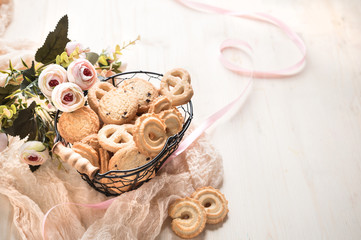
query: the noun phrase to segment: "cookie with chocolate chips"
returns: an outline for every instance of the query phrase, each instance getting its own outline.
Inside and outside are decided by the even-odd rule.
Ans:
[[[129,91],[135,93],[135,94],[138,99],[138,113],[143,113],[148,111],[150,104],[154,99],[158,97],[158,91],[153,84],[143,79],[138,78],[134,78],[132,79],[128,79],[123,81],[120,86],[125,91]]]
[[[135,144],[128,146],[121,149],[116,152],[109,162],[109,169],[112,170],[127,170],[134,169],[134,168],[142,166],[149,162],[151,159],[150,157],[139,152],[136,146],[134,145]]]
[[[110,91],[104,95],[101,99],[99,103],[99,109],[98,113],[103,122],[107,124],[122,124],[130,122],[136,115],[138,108],[138,100],[136,96],[133,92],[128,91],[124,91],[120,89]]]

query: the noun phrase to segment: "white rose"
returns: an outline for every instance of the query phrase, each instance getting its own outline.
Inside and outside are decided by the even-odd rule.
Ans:
[[[5,87],[6,80],[8,76],[8,74],[0,73],[0,87]]]
[[[67,76],[66,71],[62,66],[55,64],[51,64],[46,67],[41,73],[38,79],[38,85],[41,91],[47,98],[51,99],[52,93],[55,87],[62,83],[67,82]]]
[[[1,152],[6,149],[6,148],[8,145],[8,139],[7,134],[3,133],[0,133],[0,152]]]
[[[30,165],[31,165],[35,166],[43,164],[46,160],[50,158],[49,152],[45,145],[41,142],[37,141],[29,141],[25,143],[24,143],[20,149],[20,157],[22,161]]]

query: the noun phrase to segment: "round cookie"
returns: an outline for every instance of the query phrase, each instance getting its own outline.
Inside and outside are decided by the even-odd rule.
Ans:
[[[105,124],[122,124],[130,122],[135,116],[138,108],[138,101],[134,93],[127,91],[125,92],[121,90],[112,90],[104,95],[101,99],[99,105],[99,115]]]
[[[107,150],[112,152],[116,152],[120,149],[126,146],[130,145],[134,145],[133,137],[132,132],[133,134],[133,125],[129,124],[118,125],[110,124],[105,126],[104,126],[99,130],[98,135],[99,142],[102,147],[103,148]]]
[[[81,155],[82,157],[87,159],[93,166],[98,167],[100,166],[99,161],[98,153],[90,146],[86,144],[79,142],[77,142],[73,144],[72,148],[74,151],[75,152]]]
[[[157,114],[161,112],[162,111],[172,109],[172,104],[169,98],[165,96],[160,96],[155,99],[154,99],[149,108],[148,112],[151,113],[155,113]]]
[[[72,144],[81,140],[89,135],[97,133],[99,129],[100,125],[99,119],[96,113],[88,107],[84,106],[83,107],[73,112],[63,112],[59,119],[57,126],[59,132],[65,141],[72,143]]]
[[[160,90],[161,95],[166,95],[172,102],[172,106],[176,106],[185,104],[189,102],[193,95],[193,89],[191,85],[190,75],[186,70],[179,68],[171,70],[164,75],[161,81]]]
[[[151,158],[140,153],[139,152],[135,145],[131,145],[133,146],[128,146],[123,148],[116,152],[113,156],[109,161],[109,171],[116,170],[130,170],[141,166],[149,162]],[[125,192],[131,189],[134,185],[134,181],[137,177],[137,175],[126,176],[122,176],[121,173],[110,173],[110,175],[116,175],[116,178],[110,178],[108,186],[110,190],[116,193],[120,193]],[[144,171],[139,173],[139,177],[137,181],[144,181],[150,178],[154,177],[154,171],[146,172],[148,171]]]
[[[99,103],[101,98],[108,92],[115,89],[115,87],[111,84],[107,82],[98,82],[92,87],[88,90],[88,103],[91,108],[97,113],[98,113]]]
[[[148,113],[149,114],[144,114],[138,118],[134,126],[134,130],[133,137],[135,143],[139,150],[142,154],[154,157],[162,150],[165,144],[167,139],[166,130],[166,126],[163,120],[160,119],[156,114]]]
[[[171,108],[173,109],[163,111],[158,114],[159,117],[165,122],[166,126],[166,133],[168,137],[171,136],[172,136],[178,133],[182,130],[183,126],[183,117],[181,113],[175,108]]]
[[[92,134],[84,138],[79,142],[84,143],[90,146],[95,150],[98,151],[101,146],[100,146],[98,138],[98,134]]]
[[[137,78],[134,78],[130,79],[124,80],[120,86],[126,91],[130,91],[135,93],[137,98],[138,98],[138,112],[141,113],[147,112],[149,108],[150,104],[154,99],[158,97],[158,91],[153,84],[143,79]]]
[[[206,212],[200,202],[194,199],[186,197],[187,198],[178,199],[169,207],[168,212],[169,216],[173,219],[171,225],[173,230],[176,234],[182,238],[190,239],[195,237],[199,235],[204,229],[207,221]]]
[[[229,210],[228,209],[228,202],[222,193],[218,190],[212,187],[204,187],[198,189],[193,193],[191,197],[201,202],[205,209],[207,214],[207,223],[212,224],[216,224],[223,221],[227,214]]]
[[[109,169],[112,170],[128,170],[136,168],[144,165],[150,161],[151,157],[141,154],[138,150],[135,145],[132,145],[125,147],[117,151],[109,161]]]

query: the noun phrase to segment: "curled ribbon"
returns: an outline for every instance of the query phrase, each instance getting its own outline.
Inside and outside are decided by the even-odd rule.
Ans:
[[[239,95],[232,101],[209,117],[198,127],[183,141],[180,144],[178,148],[166,161],[162,166],[163,167],[170,161],[181,154],[183,152],[204,132],[231,109],[246,96],[246,92],[250,89],[254,78],[281,78],[295,75],[301,71],[305,65],[306,53],[306,47],[301,38],[284,23],[278,19],[266,13],[246,13],[236,12],[202,3],[199,3],[187,0],[174,0],[181,4],[194,10],[199,11],[219,14],[255,20],[272,24],[281,29],[295,44],[300,50],[302,55],[301,59],[294,64],[286,68],[272,71],[262,71],[243,68],[227,60],[223,53],[226,48],[236,48],[242,50],[252,59],[252,47],[247,43],[241,40],[235,39],[228,39],[223,42],[220,47],[220,51],[221,53],[219,59],[223,66],[232,71],[241,75],[249,76],[249,80]],[[96,209],[107,209],[117,197],[110,199],[99,203],[93,204],[69,203],[63,203],[53,206],[44,216],[42,227],[42,234],[44,239],[46,239],[46,231],[45,233],[46,220],[52,210],[63,205],[74,205]]]
[[[188,0],[175,0],[185,6],[197,11],[227,15],[242,18],[250,19],[268,23],[273,25],[277,27],[283,31],[294,43],[300,50],[302,55],[301,59],[294,64],[286,68],[272,71],[265,71],[253,70],[253,77],[258,78],[278,78],[287,77],[295,75],[300,72],[303,68],[305,64],[306,58],[306,46],[302,40],[293,30],[280,20],[266,13],[251,13],[237,12],[217,7],[202,3],[195,2]],[[220,58],[221,63],[228,69],[242,75],[246,75],[250,74],[250,70],[244,69],[230,62],[224,57],[223,52],[226,48],[238,48],[242,50],[245,47],[252,49],[250,45],[244,41],[233,39],[229,39],[224,41],[221,45],[220,49],[221,53]]]

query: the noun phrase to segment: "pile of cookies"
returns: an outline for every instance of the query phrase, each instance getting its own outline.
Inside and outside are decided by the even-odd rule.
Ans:
[[[168,138],[178,133],[182,130],[184,120],[182,115],[176,107],[188,103],[193,95],[190,76],[186,70],[178,68],[165,73],[160,83],[160,89],[156,88],[153,84],[143,79],[137,78],[127,79],[123,81],[116,87],[107,82],[99,82],[89,89],[87,100],[89,106],[85,106],[73,112],[65,112],[59,117],[57,128],[64,140],[72,144],[72,149],[83,157],[89,160],[92,165],[99,167],[101,175],[111,170],[126,170],[133,169],[146,164],[162,150]],[[112,183],[115,190],[118,194],[117,188],[121,188],[123,183]],[[120,191],[126,191],[130,187],[124,187]]]
[[[176,200],[169,208],[168,211],[169,216],[173,219],[171,225],[172,225],[172,229],[176,234],[182,238],[193,238],[199,235],[204,229],[206,224],[216,224],[222,222],[228,213],[228,202],[224,196],[219,190],[212,187],[204,187],[198,189],[192,194],[190,198],[188,197]]]

